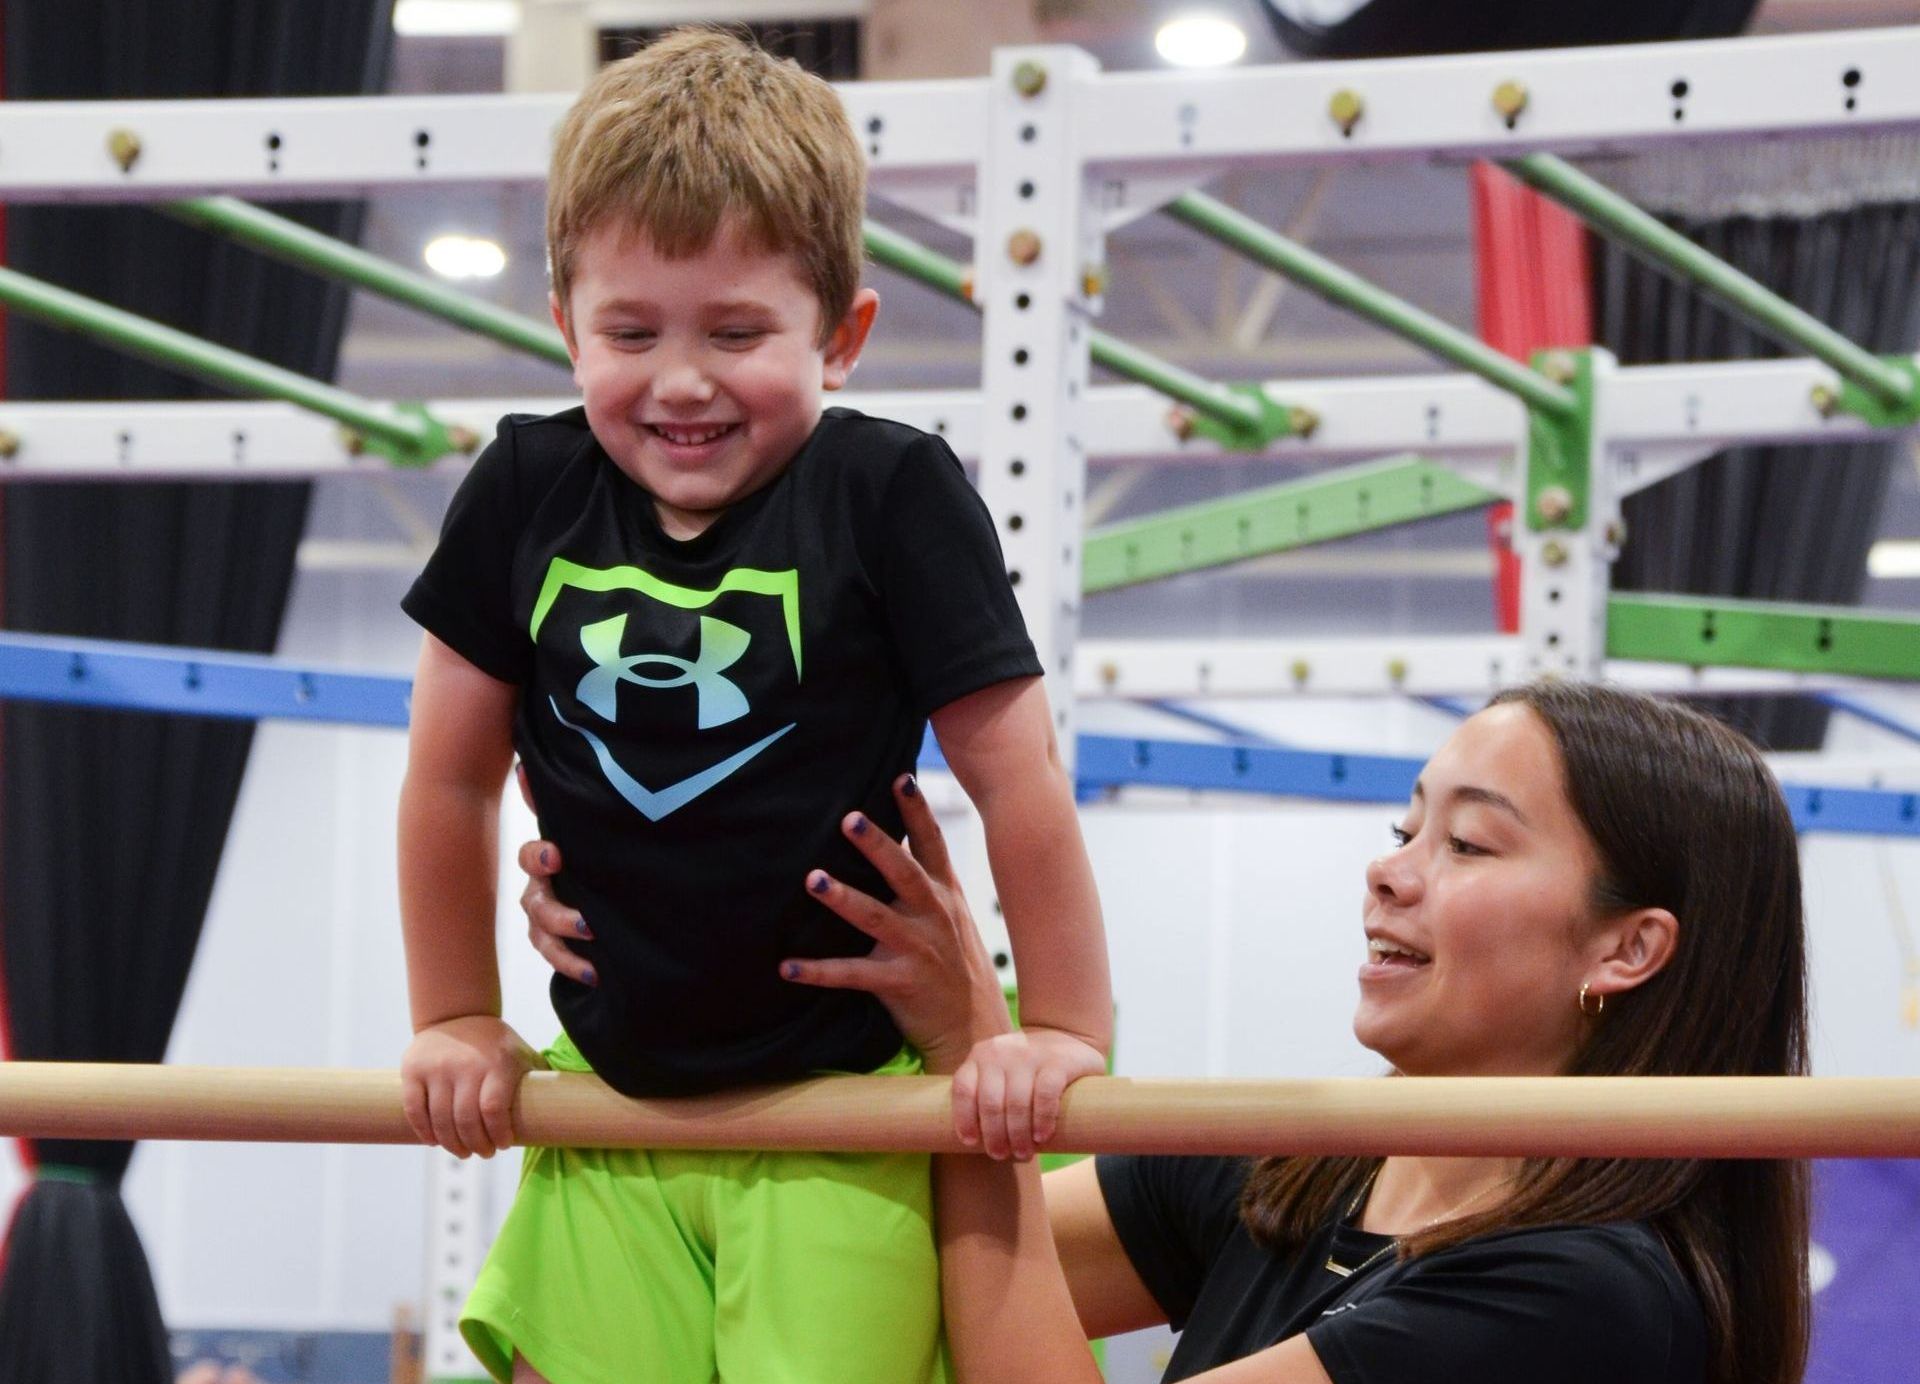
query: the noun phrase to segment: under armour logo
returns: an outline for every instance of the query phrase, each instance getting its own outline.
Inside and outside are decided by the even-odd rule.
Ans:
[[[737,685],[721,674],[745,655],[752,639],[746,631],[709,615],[700,617],[700,642],[697,657],[692,661],[665,653],[645,653],[623,656],[620,649],[628,616],[622,614],[581,628],[581,645],[596,666],[582,678],[575,693],[579,701],[609,723],[617,720],[617,690],[622,681],[662,690],[693,684],[698,702],[697,727],[703,730],[723,725],[749,714],[750,703]],[[679,669],[678,675],[667,678],[643,677],[635,668],[656,663]]]

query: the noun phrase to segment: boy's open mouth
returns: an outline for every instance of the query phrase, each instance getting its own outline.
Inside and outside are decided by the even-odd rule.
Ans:
[[[735,423],[682,426],[652,424],[646,425],[650,432],[675,446],[700,446],[717,440],[737,430],[740,425]]]

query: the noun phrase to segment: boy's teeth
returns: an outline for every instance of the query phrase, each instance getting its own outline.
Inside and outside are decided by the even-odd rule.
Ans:
[[[727,431],[731,424],[703,429],[680,429],[657,427],[655,430],[668,440],[678,445],[701,445],[718,437]]]
[[[1369,953],[1377,957],[1384,956],[1404,956],[1415,961],[1425,961],[1430,958],[1406,948],[1380,940],[1374,939],[1369,942]]]

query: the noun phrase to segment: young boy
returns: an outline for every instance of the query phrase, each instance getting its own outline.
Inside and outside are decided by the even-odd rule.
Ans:
[[[1022,979],[1023,1043],[976,1052],[986,1087],[1009,1094],[1008,1126],[1022,1126],[1073,1078],[1103,1069],[1112,1011],[1098,905],[1039,677],[986,510],[939,439],[820,403],[854,369],[878,303],[861,287],[864,156],[831,87],[725,34],[678,32],[596,77],[559,130],[548,204],[554,314],[572,353],[585,407],[547,418],[509,417],[452,502],[439,547],[403,605],[425,628],[400,816],[402,910],[415,1038],[402,1062],[410,1118],[422,1138],[462,1155],[506,1146],[515,1087],[532,1066],[592,1070],[627,1094],[688,1093],[830,1072],[918,1070],[888,1014],[869,994],[788,984],[783,958],[860,955],[871,945],[805,887],[820,874],[885,897],[885,886],[839,831],[901,826],[890,788],[913,765],[929,715],[951,766],[980,809]],[[657,1384],[914,1384],[945,1379],[925,1157],[534,1149],[462,1327],[496,1378]],[[503,1024],[493,940],[498,800],[517,749],[547,838],[562,848],[558,894],[580,912],[582,971],[551,986],[565,1035],[542,1057]]]

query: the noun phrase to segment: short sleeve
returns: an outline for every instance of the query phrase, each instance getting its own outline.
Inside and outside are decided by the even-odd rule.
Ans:
[[[889,635],[899,656],[911,704],[918,714],[928,714],[971,692],[1008,679],[1039,675],[1043,671],[1026,630],[1007,575],[991,516],[948,446],[930,435],[910,446],[888,483],[882,510],[883,537],[878,579]]]
[[[525,632],[518,628],[512,605],[512,580],[515,552],[523,522],[517,484],[513,418],[503,420],[494,440],[480,453],[449,504],[437,547],[401,602],[403,610],[421,626],[483,672],[503,681],[524,685],[530,673],[532,649]]]
[[[1134,1268],[1176,1331],[1184,1328],[1209,1269],[1239,1224],[1239,1201],[1249,1168],[1245,1160],[1235,1158],[1107,1155],[1095,1159],[1097,1179],[1116,1235]]]
[[[1440,1384],[1460,1380],[1552,1380],[1559,1384],[1661,1384],[1704,1377],[1704,1324],[1697,1302],[1651,1234],[1638,1227],[1563,1227],[1487,1237],[1416,1261],[1377,1293],[1322,1317],[1305,1332],[1334,1384]]]

